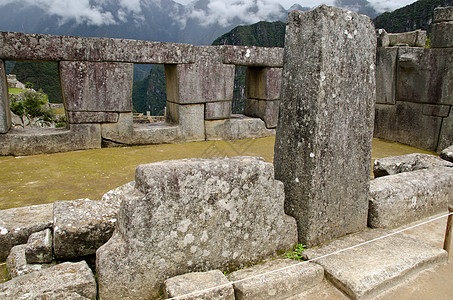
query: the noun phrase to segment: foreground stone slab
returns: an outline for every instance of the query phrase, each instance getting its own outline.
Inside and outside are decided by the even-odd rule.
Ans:
[[[392,175],[404,172],[409,172],[417,170],[430,168],[437,167],[453,167],[453,164],[433,155],[417,153],[410,154],[398,156],[388,157],[375,160],[373,168],[373,171],[375,178],[388,175]]]
[[[164,292],[165,298],[177,297],[215,287],[221,285],[225,285],[221,287],[213,289],[179,298],[187,300],[194,299],[216,300],[217,299],[234,300],[235,298],[233,286],[231,285],[225,275],[219,270],[212,270],[214,271],[202,272],[196,272],[178,276],[168,279],[164,283]]]
[[[162,284],[165,279],[185,273],[237,267],[275,255],[279,250],[292,248],[297,240],[296,225],[294,219],[284,214],[283,209],[284,196],[282,183],[273,179],[273,165],[259,158],[247,157],[237,157],[221,159],[194,159],[162,162],[139,166],[136,171],[136,183],[134,192],[126,194],[119,211],[117,227],[111,239],[96,251],[96,265],[101,299],[123,298],[128,299],[145,299],[156,297]]]
[[[86,199],[81,199],[72,201],[58,201],[54,203],[54,225],[53,232],[54,254],[57,259],[64,259],[75,258],[95,254],[97,249],[109,240],[113,233],[117,219],[118,205],[104,201],[97,201]]]
[[[270,261],[249,268],[236,271],[228,275],[228,279],[232,282],[247,278],[254,277],[237,283],[233,283],[235,294],[237,300],[244,299],[266,299],[270,300],[283,299],[294,296],[311,288],[322,282],[324,275],[324,271],[322,267],[314,263],[303,263],[288,259],[279,259]],[[285,268],[286,269],[256,277],[255,276],[280,269]]]
[[[446,251],[416,240],[401,233],[393,236],[375,241],[334,255],[314,260],[324,268],[326,276],[332,283],[353,299],[372,299],[381,293],[395,286],[411,276],[424,270],[447,262],[448,255]],[[389,234],[389,231],[381,230],[370,230],[362,233],[352,235],[324,244],[318,248],[308,249],[304,253],[311,259],[332,253]]]
[[[281,101],[274,153],[275,176],[285,184],[285,212],[296,218],[298,224],[299,242],[303,244],[314,245],[330,239],[366,228],[368,205],[368,187],[373,129],[375,94],[375,72],[376,40],[374,26],[368,17],[337,8],[322,5],[313,10],[305,12],[293,11],[289,13],[286,30],[285,47],[285,64],[283,70]]]
[[[408,172],[377,178],[370,182],[370,189],[369,210],[368,225],[373,228],[394,228],[430,216],[446,211],[448,204],[453,202],[453,168],[449,167],[438,167],[433,168]]]
[[[45,204],[43,205],[39,205],[2,210],[0,212],[0,261],[5,261],[12,247],[16,245],[26,244],[29,237],[32,233],[41,231],[47,228],[51,228],[53,220],[52,208],[52,204]]]
[[[26,245],[25,252],[26,260],[28,264],[39,263],[50,263],[53,258],[53,251],[52,232],[49,228],[42,231],[31,234],[28,240]]]
[[[441,158],[450,162],[453,162],[453,145],[441,151],[440,156]]]
[[[85,261],[77,263],[71,263],[67,262],[39,271],[27,274],[13,279],[4,283],[0,284],[0,299],[72,299],[76,300],[85,299],[96,299],[96,283],[92,272]]]
[[[25,244],[15,246],[11,249],[10,253],[7,258],[6,262],[6,266],[8,273],[8,278],[13,278],[44,269],[53,266],[50,264],[35,264],[27,263],[25,253],[26,248],[27,244]]]

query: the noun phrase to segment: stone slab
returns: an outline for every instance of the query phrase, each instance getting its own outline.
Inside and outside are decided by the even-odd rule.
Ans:
[[[244,66],[272,67],[283,67],[283,55],[284,49],[275,47],[271,48],[264,47],[248,46],[222,46],[223,52],[223,63]]]
[[[447,105],[440,105],[427,104],[423,105],[423,115],[428,116],[446,117],[449,116],[450,110],[451,107]]]
[[[17,245],[12,248],[7,258],[6,262],[6,266],[8,274],[8,278],[10,279],[27,274],[47,268],[52,266],[52,264],[31,264],[27,263],[25,253],[26,244],[20,244],[22,245]]]
[[[409,172],[422,169],[426,169],[436,167],[453,167],[453,164],[433,155],[416,153],[404,155],[398,156],[388,157],[375,160],[373,168],[373,171],[375,178],[388,175],[392,175],[404,172]]]
[[[232,101],[223,101],[221,102],[209,102],[205,104],[205,115],[204,119],[207,120],[230,119],[232,108]]]
[[[114,123],[118,122],[119,116],[119,114],[115,112],[87,112],[71,111],[69,112],[68,113],[68,120],[70,124],[96,123]]]
[[[112,235],[117,221],[118,204],[113,202],[99,201],[84,199],[69,201],[58,201],[54,202],[53,215],[54,213],[53,240],[55,257],[60,260],[69,259],[95,254],[97,249],[108,241]]]
[[[390,40],[388,34],[385,29],[381,29],[376,29],[377,43],[377,47],[388,47],[390,43]]]
[[[194,299],[217,300],[217,299],[234,300],[235,298],[233,286],[229,282],[226,276],[219,270],[213,270],[206,272],[198,272],[181,275],[165,280],[164,285],[164,294],[165,298],[177,297],[179,299],[190,300]],[[211,289],[219,285],[223,286],[219,288]],[[206,291],[198,293],[196,293],[205,289],[210,289]],[[194,293],[194,294],[186,296],[183,295]]]
[[[377,50],[376,78],[376,103],[383,104],[395,104],[396,88],[397,76],[397,60],[398,48],[384,48],[378,47]]]
[[[249,118],[251,117],[233,115],[231,119],[225,120],[216,120],[210,121],[208,120],[204,122],[205,126],[206,140],[231,140],[251,138],[255,138],[271,136],[275,135],[275,129],[267,129],[264,121],[258,118]]]
[[[2,31],[0,34],[0,58],[10,60],[76,61],[120,62],[162,64],[193,63],[195,59],[195,47],[187,44],[179,44],[123,39],[99,38],[64,36],[7,32]]]
[[[244,103],[244,115],[252,117],[257,117],[264,121],[266,126],[268,129],[277,127],[279,110],[280,100],[264,100],[250,99],[246,99]]]
[[[119,144],[132,144],[134,128],[133,117],[132,113],[120,113],[118,116],[118,121],[115,123],[101,124],[101,131],[102,139],[110,141]]]
[[[406,45],[412,47],[423,47],[425,46],[426,38],[426,31],[422,30],[416,30],[414,31],[407,32],[401,33],[390,33],[388,34],[389,40],[389,46],[404,45]]]
[[[66,108],[67,112],[82,112],[86,111],[97,112],[132,112],[133,64],[129,63],[99,62],[82,62],[62,61],[60,64],[60,73]]]
[[[222,51],[220,46],[199,46],[197,49],[196,60],[194,64],[165,65],[165,70],[167,97],[167,101],[180,104],[192,104],[222,101],[232,101],[233,97],[234,77],[235,66],[231,65],[223,64],[221,60]]]
[[[305,12],[293,11],[289,13],[286,30],[285,47],[285,54],[280,111],[275,144],[274,161],[276,178],[285,183],[285,212],[296,218],[298,223],[299,243],[313,245],[353,232],[363,230],[366,226],[368,206],[368,185],[370,168],[374,113],[374,105],[376,100],[375,85],[376,40],[374,26],[368,17],[337,8],[322,5],[313,10]]]
[[[280,99],[281,82],[282,74],[282,68],[274,68],[252,67],[248,67],[246,70],[246,97],[248,98],[264,100],[275,100]]]
[[[403,234],[398,234],[382,239],[348,250],[347,248],[375,239],[390,233],[384,230],[370,230],[365,232],[348,236],[325,244],[318,248],[309,249],[304,252],[310,260],[338,251],[347,250],[337,254],[314,260],[324,268],[327,279],[353,299],[373,299],[383,292],[395,286],[414,275],[424,270],[447,262],[447,252],[441,249],[411,238]]]
[[[270,300],[285,299],[299,294],[321,283],[324,277],[324,271],[322,267],[314,263],[303,263],[288,259],[279,259],[270,261],[249,268],[236,271],[228,275],[228,278],[233,284],[237,300],[248,299],[266,299]],[[245,279],[252,278],[240,282],[234,283],[236,281]],[[273,273],[258,276],[267,272]]]
[[[8,132],[11,127],[11,121],[10,104],[8,96],[8,88],[6,74],[5,64],[4,60],[0,60],[0,134]]]
[[[48,228],[40,232],[32,233],[29,237],[25,249],[25,254],[26,260],[28,264],[47,263],[52,262],[53,256],[53,242],[52,233],[51,229]]]
[[[370,182],[370,193],[368,219],[368,225],[373,228],[395,228],[447,210],[448,205],[452,203],[453,195],[453,168],[449,167],[436,167],[411,172],[407,172],[376,178]]]
[[[162,162],[139,166],[136,171],[136,178],[135,190],[122,201],[115,233],[109,241],[96,251],[96,266],[101,299],[120,298],[138,299],[156,297],[164,279],[187,273],[238,267],[276,255],[279,250],[293,247],[297,239],[295,220],[283,213],[283,184],[273,179],[273,165],[258,158],[246,157],[219,159],[194,159]]]
[[[83,262],[73,263],[67,262],[45,269],[14,278],[11,280],[0,284],[0,299],[69,299],[73,300],[90,299],[95,299],[97,294],[96,289],[96,282],[93,273],[84,260]]]
[[[101,135],[100,124],[71,124],[69,129],[12,129],[6,134],[0,134],[0,155],[14,155],[16,156],[42,154],[91,149],[101,148]]]
[[[204,118],[205,110],[205,106],[202,104],[198,104],[182,105],[174,103],[167,101],[167,109],[166,122],[178,125],[181,136],[183,136],[185,141],[196,141],[205,140]]]
[[[441,151],[440,156],[441,158],[450,162],[453,162],[453,145],[450,145],[452,146],[446,148]]]
[[[53,220],[52,204],[45,204],[39,205],[2,210],[0,212],[0,262],[5,261],[12,247],[16,245],[26,244],[29,237],[32,233],[41,231],[47,228],[51,228]]]
[[[432,24],[432,29],[431,47],[434,48],[444,48],[453,47],[453,21],[448,21],[450,22],[443,22]]]
[[[453,21],[453,7],[449,6],[451,7],[438,7],[434,9],[434,17],[433,19],[434,23],[444,22]]]

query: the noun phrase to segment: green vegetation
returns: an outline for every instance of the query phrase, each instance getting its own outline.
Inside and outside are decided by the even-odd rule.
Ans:
[[[25,83],[31,83],[36,90],[41,89],[47,94],[51,103],[63,103],[60,84],[58,62],[42,62],[20,61],[16,61],[13,68],[11,70],[11,74],[15,74],[19,81]]]
[[[285,258],[301,261],[304,260],[303,255],[303,251],[307,250],[306,249],[306,245],[298,244],[297,244],[294,249],[295,250],[290,251],[285,254]]]
[[[153,66],[148,76],[141,80],[134,82],[133,88],[132,101],[135,112],[144,113],[145,115],[147,111],[151,111],[151,115],[158,116],[163,116],[166,103],[166,92],[165,73],[163,65],[153,65]]]
[[[376,28],[383,28],[388,32],[395,33],[411,31],[418,29],[427,30],[425,31],[431,32],[431,24],[432,24],[434,8],[444,6],[453,5],[453,0],[420,0],[418,1],[396,10],[392,12],[386,12],[378,16],[373,20]]]
[[[22,93],[18,94],[14,94],[10,95],[10,108],[13,113],[20,117],[23,125],[24,123],[24,118],[32,119],[35,118],[49,123],[54,121],[55,116],[51,110],[47,106],[48,102],[47,95],[40,90],[39,92],[30,91],[26,91]]]
[[[25,90],[17,88],[9,88],[9,89],[8,93],[10,94],[14,94],[16,95],[21,93],[25,91]]]

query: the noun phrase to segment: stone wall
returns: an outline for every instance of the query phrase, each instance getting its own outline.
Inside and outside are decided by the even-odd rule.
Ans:
[[[453,144],[453,115],[452,111],[453,101],[453,42],[451,38],[453,34],[453,7],[435,8],[431,48],[424,48],[424,38],[427,34],[421,31],[398,34],[388,34],[382,30],[378,31],[377,66],[376,74],[377,80],[377,94],[374,136],[388,140],[399,142],[420,148],[439,152]]]
[[[274,134],[277,121],[283,52],[283,48],[271,48],[224,46],[196,46],[185,44],[164,43],[119,39],[73,37],[7,32],[0,32],[0,155],[26,155],[86,149],[99,148],[103,145],[137,145],[270,136]],[[55,61],[59,63],[61,85],[68,121],[68,128],[36,131],[12,128],[4,63],[7,60]],[[132,110],[133,63],[163,64],[165,68],[167,92],[167,112],[165,122],[154,124],[134,124]],[[235,65],[247,66],[247,94],[249,98],[246,116],[232,117],[231,112]]]

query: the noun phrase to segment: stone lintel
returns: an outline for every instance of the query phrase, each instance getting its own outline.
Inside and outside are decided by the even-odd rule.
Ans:
[[[284,48],[272,47],[273,48],[250,46],[223,46],[223,62],[226,64],[231,64],[245,66],[270,67],[283,67],[283,56]]]

